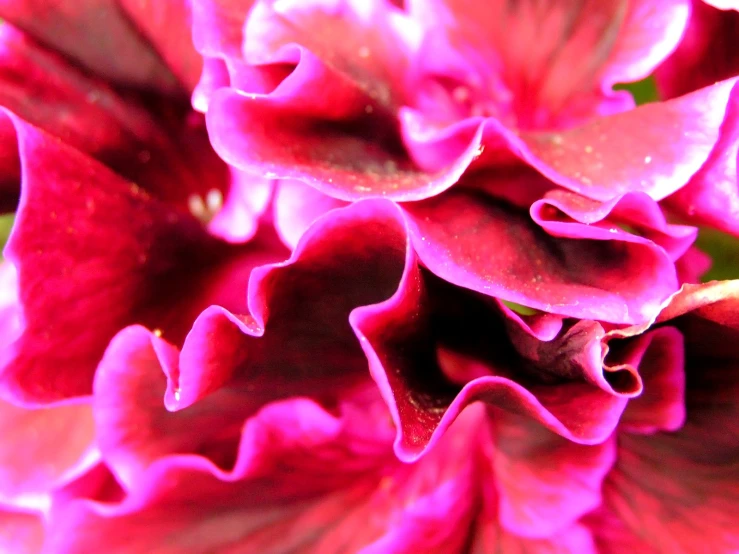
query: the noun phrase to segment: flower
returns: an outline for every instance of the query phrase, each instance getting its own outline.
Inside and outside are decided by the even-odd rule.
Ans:
[[[0,1],[0,101],[5,151],[0,160],[0,209],[16,212],[0,279],[0,549],[32,553],[135,552],[686,552],[734,552],[739,540],[731,515],[739,497],[736,356],[738,280],[699,284],[709,257],[694,246],[700,224],[736,236],[737,77],[729,66],[716,84],[682,78],[692,59],[713,47],[689,38],[703,35],[701,13],[689,0],[511,2],[307,0],[169,0],[159,3],[94,0],[77,3]],[[666,100],[640,106],[615,84],[644,79],[654,72]]]

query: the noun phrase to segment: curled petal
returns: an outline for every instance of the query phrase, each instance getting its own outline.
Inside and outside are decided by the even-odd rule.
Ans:
[[[17,220],[5,253],[18,272],[20,302],[23,310],[23,333],[5,354],[2,384],[26,402],[47,402],[91,392],[92,375],[109,339],[124,326],[140,322],[159,329],[174,342],[182,340],[194,316],[214,301],[236,309],[243,304],[243,297],[235,283],[245,282],[249,270],[257,263],[278,259],[282,251],[265,240],[241,248],[214,240],[194,217],[156,199],[134,184],[127,182],[79,151],[11,115],[17,132],[20,156],[24,166],[24,182]]]
[[[331,210],[346,205],[343,201],[337,200],[318,191],[312,187],[296,181],[282,180],[277,186],[273,203],[274,209],[274,222],[276,229],[284,243],[290,248],[294,248],[303,234],[318,217]]]
[[[677,97],[739,74],[739,54],[735,48],[727,47],[739,32],[739,12],[726,10],[734,0],[715,0],[711,2],[704,0],[693,0],[689,24],[676,50],[656,69],[654,76],[660,97],[664,99]]]
[[[661,306],[678,287],[674,267],[662,249],[626,242],[603,240],[552,239],[521,212],[507,205],[471,192],[455,189],[439,197],[403,206],[411,217],[414,245],[420,258],[430,270],[450,282],[489,295],[551,313],[574,317],[624,323],[637,323],[655,317]]]
[[[330,404],[366,377],[366,360],[347,320],[352,309],[385,300],[397,286],[406,256],[407,237],[397,216],[399,211],[388,202],[360,203],[323,217],[304,236],[288,262],[255,269],[251,274],[248,296],[250,315],[238,315],[214,305],[197,317],[180,350],[138,326],[123,331],[113,340],[102,361],[95,382],[96,419],[103,450],[124,483],[133,487],[135,474],[167,454],[204,454],[221,467],[231,467],[241,424],[267,401],[305,394]]]
[[[687,185],[665,200],[668,206],[691,221],[711,226],[735,235],[739,235],[739,184],[737,168],[737,161],[739,157],[739,94],[733,94],[728,105],[726,118],[720,129],[720,135],[707,161],[691,179]]]
[[[666,250],[673,261],[679,259],[693,243],[697,235],[697,228],[683,225],[668,224],[658,204],[645,194],[636,192],[615,198],[604,204],[566,191],[554,190],[533,204],[530,211],[533,219],[551,233],[557,236],[572,236],[577,234],[591,238],[606,238],[610,235],[614,239],[636,242],[647,245],[653,242]],[[572,225],[571,220],[585,225],[580,226]]]
[[[612,432],[627,402],[626,398],[606,392],[582,379],[563,380],[553,383],[544,382],[510,344],[498,312],[481,297],[454,287],[421,270],[414,263],[408,266],[396,294],[385,303],[353,311],[351,320],[370,362],[370,370],[382,393],[398,426],[395,448],[402,460],[415,460],[440,438],[455,419],[469,404],[480,401],[532,418],[549,429],[577,443],[590,444],[604,442]]]
[[[416,465],[401,464],[391,456],[389,427],[376,393],[369,391],[341,402],[332,415],[306,398],[268,404],[244,424],[237,462],[232,471],[225,472],[198,458],[164,458],[140,477],[137,487],[122,502],[76,501],[61,503],[50,517],[48,550],[61,553],[85,552],[103,539],[112,549],[121,545],[143,551],[156,548],[163,552],[218,551],[228,548],[257,552],[306,548],[322,552],[355,551],[458,551],[466,541],[478,499],[475,484],[479,468],[476,456],[470,456],[482,418],[473,410],[461,420],[443,444]],[[452,501],[456,508],[451,517],[446,508]],[[191,510],[194,501],[200,503],[197,511]]]
[[[678,431],[685,423],[685,400],[684,343],[682,334],[676,329],[671,327],[662,327],[631,340],[633,344],[628,344],[626,352],[622,351],[617,354],[621,361],[629,358],[638,357],[639,374],[644,384],[642,394],[638,397],[630,400],[621,420],[620,427],[631,432],[648,434],[660,431]]]

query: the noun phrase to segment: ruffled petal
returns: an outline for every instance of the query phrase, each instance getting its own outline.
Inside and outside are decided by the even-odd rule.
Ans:
[[[566,236],[579,235],[583,238],[605,238],[610,236],[614,239],[640,243],[649,246],[651,241],[665,250],[673,261],[679,259],[694,242],[697,235],[697,228],[685,225],[668,224],[659,205],[647,195],[639,192],[629,193],[605,203],[601,203],[567,191],[554,190],[545,194],[544,198],[535,202],[530,211],[533,219],[554,236]],[[581,226],[572,225],[573,222],[581,223]]]
[[[303,234],[315,220],[332,209],[343,207],[346,203],[324,194],[309,186],[297,181],[285,181],[280,182],[277,186],[273,203],[275,228],[283,241],[288,247],[294,248]]]
[[[411,14],[423,22],[427,30],[428,59],[421,58],[420,75],[437,88],[446,88],[460,116],[482,114],[496,117],[519,128],[559,128],[578,123],[594,115],[605,115],[629,109],[634,106],[629,97],[612,89],[613,84],[645,78],[677,45],[689,16],[689,2],[685,0],[643,0],[631,2],[566,1],[552,2],[544,6],[531,2],[506,3],[499,1],[482,4],[467,1],[439,0],[430,3],[410,0],[409,7]],[[445,35],[443,39],[435,37],[440,31]]]
[[[620,422],[620,427],[631,432],[649,434],[659,431],[678,431],[685,423],[685,386],[684,363],[684,343],[682,334],[676,329],[671,327],[663,327],[651,331],[631,341],[627,341],[626,346],[630,352],[620,352],[619,357],[623,360],[626,353],[628,357],[639,356],[639,374],[643,384],[643,391],[641,395],[630,400]]]
[[[490,552],[501,552],[519,554],[596,554],[597,550],[590,529],[578,523],[566,527],[543,538],[534,538],[517,535],[501,527],[500,514],[500,503],[505,510],[505,496],[501,499],[496,488],[496,479],[492,472],[496,453],[492,441],[482,441],[481,454],[483,471],[478,485],[481,492],[482,499],[471,538],[469,551],[473,554],[486,554]],[[573,446],[574,451],[583,447]],[[588,447],[596,450],[600,447]],[[592,455],[589,460],[595,460]],[[527,498],[527,506],[530,506]]]
[[[270,400],[303,394],[332,403],[366,376],[366,360],[348,322],[350,312],[357,306],[370,305],[388,298],[396,288],[406,258],[407,238],[398,217],[399,211],[387,202],[357,204],[321,218],[305,235],[287,263],[254,269],[248,290],[250,315],[238,315],[213,305],[196,319],[180,350],[144,329],[135,327],[121,332],[112,342],[101,362],[95,381],[96,418],[102,448],[120,479],[128,486],[134,486],[136,474],[166,454],[210,453],[220,466],[229,467],[242,421]]]
[[[161,330],[171,341],[180,342],[197,313],[214,301],[235,309],[243,305],[243,289],[239,290],[238,283],[245,287],[248,271],[256,264],[278,259],[285,254],[278,245],[265,239],[242,247],[231,246],[214,239],[193,216],[161,201],[71,147],[12,116],[18,135],[20,156],[24,166],[24,187],[15,226],[5,253],[17,268],[24,327],[22,336],[14,343],[5,357],[2,384],[25,401],[44,402],[91,393],[92,375],[109,339],[125,325],[140,322]]]
[[[414,245],[420,258],[431,271],[450,282],[495,297],[552,313],[582,318],[624,323],[642,322],[655,317],[664,301],[678,288],[673,264],[661,249],[625,241],[597,240],[555,239],[543,232],[523,213],[495,200],[457,188],[433,199],[403,206],[411,216]]]
[[[350,318],[370,362],[370,371],[389,407],[398,428],[395,446],[397,455],[407,461],[415,460],[440,438],[463,410],[470,404],[480,401],[533,419],[549,429],[577,443],[590,444],[601,443],[610,436],[627,402],[627,397],[605,391],[582,378],[542,378],[541,371],[515,350],[508,337],[499,311],[483,297],[448,284],[410,263],[395,295],[385,303],[355,310]]]
[[[645,551],[687,553],[707,551],[721,553],[736,552],[739,542],[733,508],[739,501],[739,431],[737,427],[739,403],[738,359],[735,346],[739,333],[736,292],[721,284],[691,287],[676,301],[675,309],[670,315],[678,315],[683,307],[704,306],[670,321],[685,336],[686,384],[686,424],[676,432],[639,436],[624,432],[620,433],[618,460],[604,487],[604,513],[596,514],[591,526],[608,553],[618,551],[607,546],[613,519],[618,522],[627,543],[642,544]]]
[[[305,549],[319,552],[458,551],[465,545],[478,500],[476,490],[477,456],[470,456],[480,422],[480,412],[469,414],[434,452],[413,466],[398,463],[391,455],[389,426],[375,392],[368,391],[338,404],[335,416],[305,398],[268,404],[245,423],[235,469],[226,474],[201,459],[168,458],[151,467],[138,481],[136,490],[121,502],[76,501],[61,503],[51,515],[48,551],[62,554],[87,551],[102,540],[112,549],[120,546],[145,552],[156,548],[164,553],[237,550],[253,552],[272,552]],[[192,502],[198,502],[199,510],[192,510]]]
[[[720,129],[720,135],[706,163],[691,179],[687,185],[665,200],[668,207],[684,217],[689,221],[711,226],[732,234],[739,236],[739,174],[737,170],[737,160],[739,156],[739,94],[733,94],[728,105],[726,118]]]

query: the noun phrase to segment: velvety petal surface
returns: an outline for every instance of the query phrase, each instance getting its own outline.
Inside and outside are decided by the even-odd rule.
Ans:
[[[233,241],[244,241],[254,234],[258,217],[265,208],[267,183],[229,170],[210,147],[201,116],[192,112],[187,102],[153,95],[144,96],[114,89],[100,79],[80,71],[59,55],[44,48],[16,29],[5,23],[0,30],[0,103],[18,116],[100,161],[123,177],[132,181],[142,188],[191,212],[211,226],[213,233]],[[15,131],[10,122],[3,121],[0,137],[2,180],[9,196],[18,189],[20,177]]]
[[[405,262],[407,237],[390,203],[360,203],[321,218],[302,239],[290,261],[275,266],[258,268],[252,274],[249,289],[249,315],[238,315],[216,306],[201,313],[184,341],[181,351],[139,326],[125,330],[114,339],[102,360],[95,382],[96,420],[103,450],[124,484],[134,486],[136,473],[166,454],[214,453],[214,461],[225,468],[233,464],[233,459],[217,457],[227,444],[234,450],[242,422],[268,401],[298,395],[309,395],[331,404],[367,375],[367,362],[349,324],[349,313],[358,306],[370,305],[390,297],[397,286]]]
[[[599,445],[580,445],[553,433],[531,419],[491,410],[490,414],[494,441],[492,457],[493,476],[498,492],[498,516],[501,527],[517,535],[529,538],[548,538],[567,531],[584,515],[600,505],[602,482],[615,461],[616,451],[615,440],[609,439]]]
[[[159,46],[173,46],[178,50],[169,52],[173,59],[176,54],[197,64],[184,39],[186,29],[185,24],[184,0],[165,0],[159,8],[150,2],[123,2],[146,27],[142,29],[131,20],[118,2],[111,0],[80,0],[72,3],[49,0],[3,0],[0,4],[0,17],[32,34],[44,43],[65,54],[87,69],[108,79],[122,84],[173,92],[177,91],[179,87],[177,80],[160,56],[155,47],[142,36],[141,30],[166,33],[166,37]],[[166,21],[156,18],[167,14]],[[179,43],[173,40],[179,34]]]
[[[475,489],[476,457],[468,457],[480,421],[479,412],[459,423],[441,447],[413,467],[400,464],[391,457],[389,420],[382,423],[381,404],[375,393],[342,401],[335,416],[306,399],[297,399],[269,404],[246,422],[234,471],[226,474],[197,459],[167,459],[152,467],[140,482],[140,487],[119,504],[84,501],[68,502],[53,513],[47,551],[63,553],[80,552],[104,539],[112,552],[158,548],[161,552],[304,551],[337,552],[458,551],[466,541],[476,499]],[[201,503],[198,512],[190,509],[195,498]],[[452,515],[445,508],[451,503],[457,508]]]
[[[181,341],[191,322],[202,309],[215,302],[233,308],[241,306],[248,273],[254,265],[277,259],[284,255],[279,246],[267,238],[242,247],[230,246],[213,238],[193,215],[158,199],[48,134],[12,116],[18,137],[20,155],[24,169],[24,185],[16,224],[5,252],[18,271],[20,301],[23,309],[24,332],[5,355],[2,384],[25,401],[44,402],[91,392],[91,376],[111,336],[130,323],[140,322],[159,329],[173,342]]]
[[[489,295],[551,313],[623,323],[644,321],[655,317],[664,301],[678,289],[673,265],[662,249],[621,240],[601,240],[621,237],[606,233],[592,240],[585,231],[566,233],[567,238],[553,238],[543,231],[522,211],[478,193],[465,191],[459,188],[427,201],[403,205],[410,217],[414,246],[420,258],[431,271],[450,282]]]
[[[678,47],[667,60],[657,68],[654,75],[661,98],[674,98],[739,74],[739,52],[730,46],[739,32],[739,12],[727,9],[729,5],[721,6],[719,2],[714,3],[703,0],[692,0],[691,16],[689,24]],[[723,4],[730,4],[734,0],[729,0]]]
[[[724,293],[716,303],[707,298],[718,289],[710,286],[696,286],[677,301],[676,309],[685,304],[703,304],[705,312],[697,310],[671,321],[685,336],[686,374],[685,394],[686,414],[685,424],[677,432],[638,436],[627,433],[620,433],[618,460],[604,490],[606,515],[598,514],[593,525],[605,552],[617,552],[619,543],[610,541],[611,518],[616,518],[627,542],[643,544],[646,551],[687,553],[712,552],[734,552],[739,545],[733,513],[739,497],[739,443],[737,425],[737,357],[734,345],[739,337],[736,322],[736,295],[723,288]]]
[[[310,186],[296,181],[283,180],[277,186],[273,202],[273,219],[276,230],[285,244],[291,248],[295,247],[303,234],[316,219],[325,213],[333,209],[345,206],[346,203],[324,194]]]
[[[739,184],[737,168],[739,153],[739,96],[733,94],[727,107],[727,117],[720,129],[719,139],[704,166],[695,174],[687,185],[668,198],[666,204],[688,220],[717,228],[739,236]]]
[[[604,391],[583,377],[567,375],[568,354],[557,361],[561,375],[554,378],[541,372],[532,360],[516,351],[507,334],[500,311],[484,297],[450,285],[410,264],[394,297],[380,305],[357,309],[350,317],[370,362],[370,370],[388,405],[398,428],[395,446],[396,452],[403,460],[414,460],[438,440],[459,414],[470,404],[480,401],[529,418],[576,443],[590,444],[602,442],[610,436],[627,402],[626,396]]]
[[[647,76],[677,45],[689,15],[689,2],[685,0],[651,0],[604,2],[596,0],[581,2],[565,0],[541,4],[525,0],[513,2],[494,1],[482,4],[470,1],[444,0],[429,2],[411,0],[408,4],[411,14],[423,22],[428,32],[426,38],[428,53],[422,60],[421,70],[438,88],[447,88],[461,115],[486,115],[496,117],[519,128],[551,128],[571,126],[590,117],[623,111],[633,106],[628,96],[610,89],[615,83],[638,80]],[[433,35],[444,34],[441,40]]]

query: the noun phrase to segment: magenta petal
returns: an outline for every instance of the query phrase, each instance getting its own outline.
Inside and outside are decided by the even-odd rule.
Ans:
[[[477,459],[467,454],[475,448],[481,413],[470,411],[439,448],[415,465],[400,464],[390,453],[391,428],[376,393],[371,390],[339,403],[334,416],[305,398],[269,404],[245,423],[238,458],[233,470],[226,473],[200,459],[179,457],[161,460],[140,477],[137,486],[123,502],[110,503],[75,501],[62,503],[51,513],[48,549],[61,554],[84,552],[102,540],[113,549],[122,544],[141,552],[156,549],[166,554],[187,551],[223,551],[229,548],[247,552],[287,551],[306,548],[318,552],[457,551],[465,544],[478,498],[476,490]],[[198,503],[198,510],[192,510],[193,501]]]
[[[704,0],[706,4],[708,4],[722,10],[739,10],[739,3],[735,0]]]
[[[727,47],[735,38],[739,32],[739,13],[735,11],[724,11],[715,8],[726,9],[732,2],[737,6],[735,0],[728,0],[709,2],[705,0],[692,0],[692,11],[689,24],[679,45],[669,58],[657,68],[654,75],[661,99],[674,98],[739,74],[739,53],[736,48]]]
[[[686,185],[707,160],[720,137],[721,126],[732,117],[729,108],[738,93],[735,89],[736,79],[721,82],[683,97],[661,103],[647,104],[625,113],[595,119],[581,126],[558,133],[521,133],[521,144],[511,141],[521,157],[555,183],[592,199],[606,201],[632,191],[643,191],[658,201]]]
[[[631,399],[622,417],[620,425],[624,430],[647,434],[659,431],[675,431],[680,429],[685,421],[685,386],[683,340],[681,333],[672,327],[664,327],[652,331],[634,340],[643,343],[637,347],[640,351],[639,372],[644,384],[643,392],[639,397]]]
[[[273,202],[274,210],[274,225],[283,242],[290,248],[294,248],[305,231],[316,219],[330,210],[347,205],[346,203],[321,193],[312,187],[296,181],[282,180],[277,186]]]
[[[491,413],[495,446],[493,453],[493,473],[499,496],[500,523],[505,529],[518,535],[530,538],[546,538],[566,529],[575,523],[582,516],[600,505],[602,482],[615,461],[616,449],[615,441],[610,439],[602,444],[589,446],[576,444],[555,434],[533,421],[497,410]]]
[[[289,261],[273,266],[263,266],[252,271],[248,293],[250,315],[236,315],[216,305],[199,315],[184,341],[181,352],[138,326],[123,331],[110,343],[95,378],[95,407],[101,446],[117,474],[127,486],[134,486],[136,473],[167,454],[203,454],[221,467],[231,467],[241,423],[268,401],[303,394],[331,404],[359,382],[367,379],[365,358],[348,322],[350,312],[357,306],[372,305],[390,296],[397,286],[406,256],[407,238],[399,218],[400,211],[388,202],[363,202],[325,216],[306,233]]]
[[[16,554],[40,554],[44,539],[44,526],[41,514],[19,510],[13,508],[0,505],[0,551]]]
[[[739,500],[739,447],[736,430],[737,412],[736,361],[718,364],[704,360],[688,376],[687,423],[678,433],[653,435],[645,437],[621,436],[619,443],[618,462],[605,487],[605,506],[625,525],[626,537],[630,534],[658,551],[683,552],[735,552],[739,545],[739,535],[735,526],[734,508]],[[611,527],[606,521],[604,531]],[[695,521],[701,521],[697,529]]]
[[[0,4],[0,17],[21,28],[78,62],[84,67],[108,79],[124,84],[172,92],[179,90],[178,84],[172,73],[162,61],[154,47],[141,37],[140,30],[121,11],[117,3],[110,0],[81,0],[71,3],[62,3],[51,0],[3,0]],[[162,29],[172,34],[179,32],[184,38],[184,0],[165,3],[169,6],[165,9],[169,14],[167,24],[173,27]],[[137,15],[141,16],[140,3],[124,2],[136,8]],[[152,30],[152,20],[146,20],[145,24]],[[158,10],[149,10],[150,16]],[[171,18],[176,13],[179,18]],[[180,45],[187,44],[181,40]]]
[[[248,415],[256,410],[255,401],[250,402],[236,394],[221,394],[215,399],[218,409],[212,404],[195,407],[182,413],[169,413],[164,406],[164,398],[167,382],[164,367],[176,364],[179,356],[178,350],[141,327],[130,327],[120,332],[111,342],[101,362],[95,379],[94,396],[94,413],[99,445],[106,461],[122,484],[130,489],[135,487],[142,472],[153,463],[167,455],[214,451],[214,445],[222,444],[221,451],[233,450],[229,455],[233,458],[243,422]],[[222,460],[215,450],[217,462],[228,464],[234,460]]]
[[[533,219],[553,235],[621,240],[643,244],[647,248],[655,249],[653,242],[663,248],[673,261],[679,259],[693,243],[697,235],[697,228],[683,225],[668,224],[659,205],[647,195],[639,192],[629,193],[605,203],[598,202],[567,191],[553,190],[533,204],[530,211]],[[567,217],[584,225],[571,225]],[[629,232],[621,229],[622,224],[635,231]]]
[[[217,241],[205,232],[200,221],[161,202],[78,151],[14,117],[18,136],[20,156],[24,166],[24,188],[15,225],[5,254],[17,267],[23,316],[23,334],[12,347],[2,375],[3,384],[26,401],[45,402],[90,393],[92,375],[109,339],[121,328],[139,321],[160,329],[175,343],[183,338],[193,317],[214,300],[230,308],[242,307],[248,271],[255,264],[280,258],[281,250],[261,241],[237,249]],[[241,280],[244,289],[233,286]]]
[[[678,289],[674,268],[664,252],[625,242],[594,240],[554,239],[545,234],[525,215],[518,210],[471,192],[455,189],[435,198],[403,206],[411,217],[413,242],[420,258],[431,271],[448,281],[481,293],[549,312],[574,317],[624,323],[646,321],[654,317],[666,299]]]
[[[231,85],[237,86],[240,73],[245,73],[248,81],[250,76],[259,79],[259,74],[245,67],[242,61],[243,29],[247,15],[255,0],[190,0],[192,15],[192,34],[194,45],[203,57],[203,69],[198,83],[193,93],[193,104],[198,111],[206,112],[211,96],[218,88]]]
[[[348,83],[334,82],[323,73],[327,69],[307,66],[317,63],[304,52],[295,72],[270,95],[246,94],[222,88],[214,94],[208,107],[207,120],[213,146],[228,163],[243,170],[270,178],[293,179],[302,181],[335,198],[348,201],[371,197],[381,197],[398,200],[413,200],[434,195],[452,186],[478,154],[480,129],[473,129],[460,140],[465,148],[451,165],[434,174],[427,174],[414,165],[398,144],[391,126],[389,141],[373,135],[387,132],[381,116],[373,116],[373,102]],[[299,78],[305,82],[295,84]]]
[[[374,101],[385,109],[395,110],[405,99],[404,81],[412,46],[405,38],[405,32],[413,23],[404,17],[404,13],[387,0],[377,0],[367,3],[356,0],[308,0],[275,2],[271,0],[258,0],[249,15],[245,27],[244,58],[248,64],[263,65],[280,61],[290,47],[297,45],[308,51],[334,73],[363,91],[368,99]]]
[[[66,59],[41,47],[19,31],[6,24],[0,30],[0,103],[19,117],[89,155],[148,192],[185,210],[192,211],[192,201],[205,203],[208,194],[214,195],[218,206],[225,199],[226,209],[237,208],[246,202],[239,193],[243,190],[238,181],[232,181],[227,167],[209,146],[202,116],[192,112],[187,103],[152,95],[145,98],[112,88],[102,81],[73,67]],[[2,142],[1,164],[4,195],[13,193],[11,187],[18,187],[18,161],[15,131],[10,123],[4,120],[0,127]],[[253,226],[255,215],[250,213],[250,220],[244,224]],[[221,227],[218,234],[225,234]]]
[[[3,438],[0,444],[0,498],[7,501],[19,498],[47,494],[57,487],[61,486],[89,467],[97,457],[91,408],[88,403],[35,409],[17,407],[0,399],[0,434]],[[62,435],[65,441],[58,441]]]
[[[690,221],[712,226],[735,235],[739,235],[739,184],[737,167],[739,155],[739,93],[733,95],[727,108],[727,117],[720,130],[720,135],[705,165],[697,172],[686,186],[668,198],[666,202],[669,207],[685,216]]]
[[[415,460],[439,439],[468,404],[480,401],[532,418],[551,430],[577,443],[591,444],[603,442],[611,435],[626,404],[627,399],[600,389],[581,378],[545,380],[531,363],[515,351],[508,338],[499,313],[483,297],[448,284],[420,269],[411,257],[395,296],[381,304],[357,309],[352,313],[351,320],[370,362],[370,370],[398,426],[395,448],[398,456],[407,461]]]
[[[435,77],[462,82],[456,90],[466,91],[457,103],[471,102],[472,111],[486,112],[505,121],[513,120],[518,128],[560,128],[570,126],[596,115],[604,115],[632,108],[631,99],[611,88],[616,83],[643,79],[674,49],[680,38],[689,16],[689,0],[639,0],[624,4],[593,1],[548,3],[542,6],[524,3],[513,5],[500,0],[483,3],[451,0],[418,1],[410,0],[410,13],[425,24],[427,41],[440,28],[446,32],[446,50],[451,47],[458,51],[453,54],[438,47],[431,49],[430,61],[420,68]],[[454,75],[455,54],[464,59],[468,74]]]

